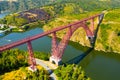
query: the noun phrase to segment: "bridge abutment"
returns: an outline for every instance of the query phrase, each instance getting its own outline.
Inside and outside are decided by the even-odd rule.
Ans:
[[[37,70],[36,66],[31,65],[31,66],[28,67],[29,70],[33,72],[37,71]]]
[[[50,62],[55,64],[59,66],[60,65],[62,64],[62,60],[60,59],[58,59],[53,56],[52,55],[49,59]]]
[[[28,59],[30,67],[28,69],[34,72],[37,70],[36,65],[36,61],[34,57],[32,46],[31,42],[29,41],[28,40],[27,45],[28,49],[29,59]]]

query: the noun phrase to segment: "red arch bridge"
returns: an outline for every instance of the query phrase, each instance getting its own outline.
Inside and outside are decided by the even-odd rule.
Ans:
[[[88,38],[91,44],[94,41],[92,41],[94,37],[94,32],[95,24],[94,24],[97,18],[97,20],[99,22],[96,23],[98,27],[102,21],[102,20],[104,16],[103,12],[102,14],[95,15],[91,17],[87,18],[84,19],[73,23],[69,24],[65,26],[61,26],[45,32],[38,34],[34,36],[28,37],[24,39],[8,44],[3,46],[0,46],[0,52],[2,52],[6,50],[8,50],[14,47],[27,43],[28,52],[29,56],[29,61],[28,61],[30,65],[30,69],[35,70],[36,68],[36,63],[33,53],[31,42],[32,41],[42,37],[47,36],[51,34],[52,34],[52,47],[51,51],[52,51],[50,59],[50,62],[53,62],[54,60],[55,64],[59,65],[61,63],[62,55],[64,54],[64,50],[66,47],[70,38],[75,31],[79,28],[82,27],[85,31]],[[64,29],[69,29],[66,32],[66,33],[63,37],[59,43],[58,45],[57,40],[56,32],[61,31],[59,30],[63,30]],[[90,24],[89,25],[87,24],[88,22],[88,20]]]

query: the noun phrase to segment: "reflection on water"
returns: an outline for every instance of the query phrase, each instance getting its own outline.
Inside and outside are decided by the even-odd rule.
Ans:
[[[120,66],[120,56],[119,54],[111,53],[107,53],[101,52],[93,51],[85,57],[80,63],[79,65],[82,66],[82,67],[85,71],[88,76],[92,76],[90,77],[94,80],[119,80],[120,78],[119,73],[120,75],[120,68],[119,70]]]

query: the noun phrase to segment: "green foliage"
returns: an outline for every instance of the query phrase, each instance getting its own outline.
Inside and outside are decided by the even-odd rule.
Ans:
[[[51,1],[47,0],[17,0],[16,2],[12,1],[11,3],[8,1],[1,1],[0,4],[0,11],[4,11],[7,10],[11,12],[22,11],[31,9],[42,6],[46,5],[51,3]]]
[[[27,20],[23,18],[15,18],[16,26],[21,26],[27,23]]]
[[[81,69],[82,68],[77,65],[73,64],[71,65],[63,66],[63,65],[58,67],[54,72],[55,72],[58,77],[59,80],[90,80],[90,78],[86,77],[84,71]]]
[[[63,6],[61,6],[61,4],[63,5],[67,3],[72,3],[76,3],[74,4],[79,6],[77,7],[79,7],[83,10],[88,11],[98,10],[102,10],[111,9],[118,8],[120,7],[119,3],[120,4],[119,0],[113,1],[115,0],[108,0],[104,1],[98,0],[19,0],[16,2],[12,2],[10,3],[6,1],[2,1],[0,4],[0,10],[9,10],[13,12],[18,11],[22,11],[31,9],[42,6],[49,5],[54,5],[58,4],[57,5],[55,8],[57,12],[63,12],[62,9],[63,11]],[[67,6],[67,9],[71,7],[72,6],[74,5],[71,4],[71,6]],[[69,9],[69,10],[73,10],[71,9],[73,8]]]
[[[1,23],[4,23],[8,25],[17,26],[21,26],[27,23],[27,20],[23,19],[25,18],[21,18],[17,17],[20,15],[18,14],[12,14],[5,17],[5,18],[0,21],[4,21]]]
[[[54,7],[52,6],[43,6],[42,8],[48,13],[49,13],[51,17],[54,17],[55,13]]]
[[[100,30],[101,28],[101,34],[102,42],[103,44],[107,42],[108,38],[107,40],[109,33],[108,35],[107,30],[111,28],[109,24],[101,24]]]
[[[4,1],[1,1],[0,4],[0,14],[1,12],[1,11],[8,10],[9,9],[8,2]]]
[[[21,51],[17,49],[13,50],[11,50],[3,52],[0,54],[0,74],[6,72],[7,71],[9,71],[19,68],[17,67],[26,66],[28,65],[27,62],[27,54],[23,51]]]
[[[4,19],[0,19],[0,24],[6,24],[6,20]]]
[[[120,12],[119,14],[120,10],[120,9],[112,9],[114,10],[110,10],[109,13],[108,12],[105,16],[105,20],[108,21],[118,21],[119,23],[120,19]]]
[[[79,14],[83,12],[82,8],[77,4],[72,3],[68,3],[64,5],[64,10],[63,10],[65,15],[70,14]]]
[[[39,59],[45,60],[49,60],[50,54],[49,53],[39,52],[34,52],[34,56]]]
[[[0,75],[0,80],[49,80],[50,79],[49,75],[46,70],[42,69],[44,68],[39,69],[35,72],[33,72],[27,69],[29,68],[26,67],[21,67],[17,70],[6,73],[2,75]],[[37,65],[37,67],[38,67],[38,66]],[[39,67],[40,67],[40,66],[39,65]]]
[[[42,28],[45,23],[44,21],[39,21],[41,20],[34,22],[26,24],[23,26],[22,27],[26,32],[26,28],[33,28],[38,27]]]
[[[99,10],[103,10],[113,8],[119,8],[120,7],[119,3],[120,4],[119,0],[113,1],[115,0],[104,0],[106,1],[98,0],[62,0],[59,2],[64,3],[75,3],[79,5],[82,9],[88,11]]]
[[[10,71],[18,68],[22,66],[28,66],[28,53],[27,52],[16,49],[15,50],[11,50],[5,51],[0,54],[0,74],[2,74],[2,73]],[[45,60],[48,60],[50,56],[51,55],[46,53],[40,52],[34,52],[34,56],[37,58]]]
[[[33,73],[34,72],[30,72],[26,71],[27,77],[26,75],[26,80],[49,80],[50,78],[47,72],[43,69],[41,70],[37,70],[37,71]]]

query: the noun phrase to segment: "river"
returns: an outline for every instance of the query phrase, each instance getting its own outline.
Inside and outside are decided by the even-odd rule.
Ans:
[[[2,18],[8,14],[8,12],[4,12],[6,13],[2,13],[0,14],[0,18]]]
[[[111,53],[105,53],[101,51],[93,51],[95,50],[92,51],[79,62],[78,65],[82,66],[82,67],[86,74],[88,76],[93,80],[120,80],[120,75],[119,77],[120,71],[120,56],[119,54]],[[18,32],[11,33],[5,36],[0,38],[0,46],[22,39],[26,37],[32,36],[36,34],[44,32],[43,31],[43,30],[39,28],[34,28],[34,29],[21,33],[16,33]],[[62,60],[64,61],[62,62],[67,62],[72,59],[80,55],[84,55],[84,52],[87,51],[88,48],[84,47],[81,46],[76,43],[72,42],[71,41],[65,50]],[[45,37],[32,41],[32,44],[34,51],[38,51],[51,53],[51,38],[47,37]],[[20,49],[23,50],[27,50],[27,48],[26,44],[16,47]]]

